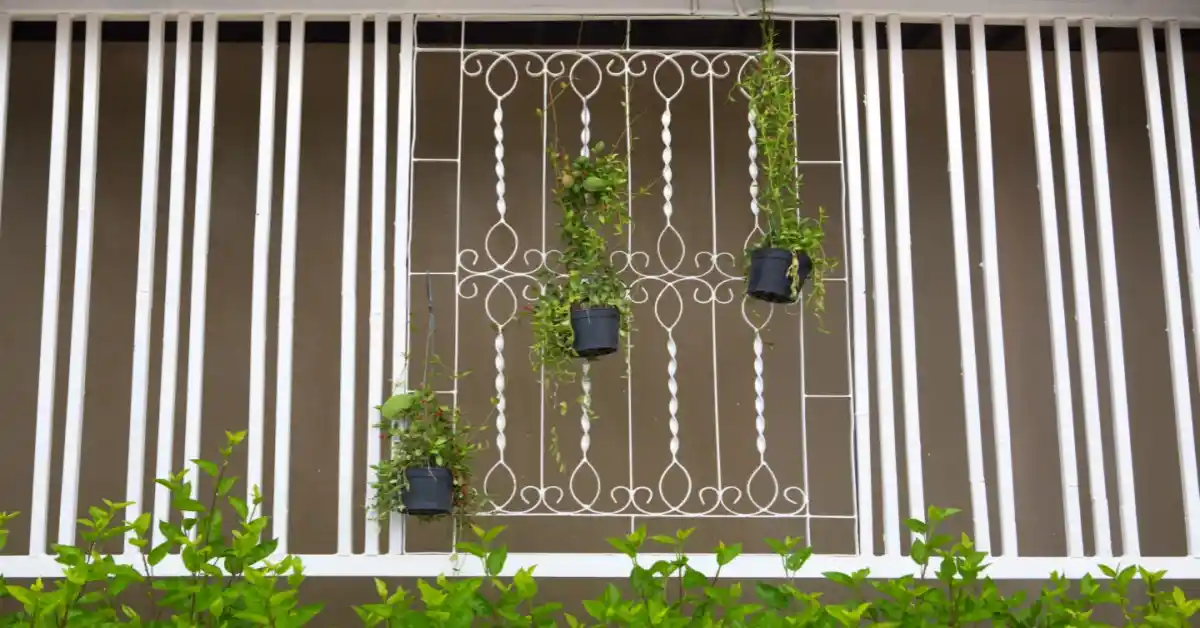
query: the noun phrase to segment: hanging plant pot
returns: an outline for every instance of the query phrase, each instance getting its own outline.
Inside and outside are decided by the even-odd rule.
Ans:
[[[800,290],[812,271],[812,259],[805,253],[799,253],[797,260],[797,276],[800,284],[793,287],[793,281],[788,271],[793,261],[793,252],[784,249],[772,248],[763,248],[752,251],[747,294],[756,299],[773,303],[792,303],[796,301]]]
[[[453,496],[453,478],[449,469],[441,467],[406,468],[405,473],[409,487],[401,494],[401,500],[407,514],[419,516],[433,516],[450,514],[452,510]]]
[[[610,306],[591,308],[576,306],[571,313],[571,323],[574,335],[573,348],[578,357],[589,359],[596,358],[616,352],[620,345],[620,312],[616,307]]]

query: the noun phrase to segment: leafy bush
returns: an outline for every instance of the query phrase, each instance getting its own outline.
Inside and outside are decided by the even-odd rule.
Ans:
[[[508,554],[496,541],[503,528],[486,530],[472,525],[475,540],[458,544],[458,552],[480,559],[485,577],[439,577],[432,582],[418,581],[416,590],[393,589],[376,579],[378,601],[353,608],[364,625],[411,628],[508,627],[746,628],[874,626],[880,628],[998,626],[1038,628],[1108,626],[1093,619],[1094,611],[1109,606],[1123,616],[1122,626],[1187,627],[1200,606],[1176,588],[1169,591],[1162,586],[1164,575],[1133,567],[1103,569],[1106,580],[1053,578],[1038,596],[1004,595],[986,575],[986,558],[965,535],[957,541],[938,531],[941,523],[956,511],[931,508],[926,521],[907,521],[917,538],[913,545],[914,575],[886,580],[869,580],[867,571],[824,574],[850,592],[846,603],[831,604],[801,587],[796,577],[813,553],[797,539],[769,540],[788,578],[754,583],[752,600],[741,583],[722,581],[720,571],[739,556],[742,546],[720,544],[715,550],[718,571],[710,575],[694,569],[684,548],[691,529],[668,536],[647,536],[644,528],[608,542],[632,561],[627,597],[611,582],[599,597],[582,602],[586,615],[574,616],[557,603],[538,601],[538,585],[531,567],[501,579]],[[230,494],[236,481],[226,474],[229,456],[245,433],[231,434],[218,462],[194,461],[195,467],[211,478],[213,487],[207,505],[192,497],[192,484],[186,471],[158,482],[169,490],[181,524],[160,523],[165,542],[151,546],[148,513],[123,523],[121,513],[128,504],[107,502],[79,521],[84,530],[80,547],[55,546],[52,551],[64,570],[62,579],[22,586],[0,579],[0,604],[11,604],[19,610],[0,615],[0,627],[130,626],[179,627],[302,626],[316,618],[323,605],[299,605],[304,568],[297,557],[276,555],[276,541],[262,538],[268,520],[256,514],[262,501],[256,488],[250,504]],[[138,565],[100,554],[99,544],[127,536],[143,551]],[[155,568],[169,560],[180,560],[187,577],[154,578]],[[648,564],[639,559],[648,542],[667,548],[672,558]],[[1134,579],[1143,580],[1147,602],[1135,605],[1129,590]],[[129,605],[143,594],[153,612],[143,617]],[[5,526],[16,514],[0,513],[0,550],[7,536]]]
[[[172,509],[181,523],[161,522],[159,528],[165,540],[151,547],[150,514],[145,512],[131,522],[122,521],[122,511],[131,504],[105,501],[105,508],[92,507],[78,523],[83,529],[81,547],[54,545],[51,550],[63,570],[63,578],[47,584],[40,579],[27,588],[0,580],[0,603],[11,596],[22,610],[0,616],[0,626],[58,627],[71,626],[247,626],[266,625],[291,628],[305,625],[323,609],[321,604],[299,606],[298,593],[304,578],[301,561],[293,556],[274,557],[277,541],[262,538],[269,519],[258,515],[262,499],[256,487],[250,504],[231,494],[237,479],[226,475],[231,450],[244,439],[245,432],[229,433],[218,463],[196,459],[194,468],[211,478],[213,486],[207,505],[195,499],[187,470],[156,482],[170,490]],[[126,564],[99,552],[100,543],[128,536],[142,552],[140,565]],[[189,575],[181,578],[154,578],[155,568],[175,553]],[[155,612],[144,618],[130,606],[135,595],[144,595]],[[15,514],[0,514],[0,530]],[[224,518],[230,514],[234,517],[228,526]]]

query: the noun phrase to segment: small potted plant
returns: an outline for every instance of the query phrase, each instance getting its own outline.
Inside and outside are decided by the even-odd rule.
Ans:
[[[547,150],[555,172],[553,195],[555,203],[561,211],[560,233],[562,243],[561,272],[544,274],[542,292],[529,308],[534,337],[531,355],[535,370],[542,369],[553,383],[574,380],[573,362],[578,359],[594,360],[616,352],[630,332],[632,320],[628,287],[610,262],[605,230],[614,236],[621,235],[629,222],[628,199],[628,165],[624,156],[597,141],[576,157],[559,148],[556,138]],[[553,118],[553,97],[548,108]]]
[[[470,460],[480,446],[471,438],[473,429],[462,420],[459,409],[443,404],[432,387],[426,383],[416,389],[392,395],[379,409],[382,417],[380,425],[382,438],[390,442],[391,456],[375,465],[374,500],[370,507],[379,519],[384,520],[392,513],[402,513],[422,517],[438,517],[447,515],[468,516],[474,512],[481,495],[470,484],[471,473]]]
[[[819,316],[824,308],[824,275],[836,265],[823,251],[825,212],[819,209],[817,218],[799,216],[801,177],[798,170],[794,104],[795,92],[788,64],[776,51],[774,26],[764,2],[762,24],[763,46],[756,63],[740,80],[739,86],[748,99],[756,134],[755,140],[760,171],[756,201],[760,214],[767,219],[763,235],[748,250],[747,294],[754,298],[773,303],[792,303],[797,301],[805,282],[811,278],[811,290],[808,301],[812,310]]]

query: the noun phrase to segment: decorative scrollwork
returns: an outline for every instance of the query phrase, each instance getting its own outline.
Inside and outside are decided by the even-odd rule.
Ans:
[[[688,254],[688,243],[675,225],[672,106],[689,80],[711,81],[740,77],[754,65],[756,51],[705,53],[693,51],[603,50],[475,50],[461,54],[461,71],[465,79],[481,80],[494,102],[492,121],[495,167],[495,218],[485,234],[481,250],[466,248],[457,251],[457,297],[468,301],[483,295],[483,304],[494,331],[495,446],[499,457],[484,475],[483,488],[492,501],[492,515],[579,514],[598,516],[727,516],[800,517],[810,516],[806,488],[782,482],[768,460],[762,330],[772,315],[756,321],[750,317],[739,289],[742,281],[737,254],[712,248]],[[523,248],[516,230],[508,222],[505,120],[505,105],[523,79],[540,83],[565,82],[580,106],[581,143],[585,152],[591,142],[591,103],[609,78],[628,82],[638,78],[651,81],[663,113],[660,119],[662,227],[652,251],[627,248],[610,253],[613,266],[626,277],[632,302],[649,306],[666,337],[668,441],[669,460],[652,486],[638,484],[631,475],[627,485],[606,485],[592,460],[591,384],[589,366],[583,369],[578,462],[570,467],[564,487],[549,483],[542,473],[535,484],[523,484],[509,463],[506,371],[507,327],[514,322],[521,303],[535,300],[540,289],[539,278],[553,272],[558,251],[541,242],[537,248]],[[749,475],[732,484],[719,478],[716,485],[698,486],[682,455],[684,428],[679,419],[681,405],[680,386],[676,377],[681,349],[674,333],[688,300],[703,306],[729,305],[740,299],[743,319],[753,332],[755,446],[759,459]],[[746,236],[746,244],[761,233],[756,202],[758,173],[753,114],[747,120],[751,207],[756,226]],[[793,59],[783,56],[791,72]],[[695,270],[684,267],[690,258]],[[612,504],[600,503],[606,495]]]

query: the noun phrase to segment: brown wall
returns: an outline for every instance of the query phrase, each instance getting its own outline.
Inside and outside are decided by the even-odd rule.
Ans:
[[[632,455],[637,485],[656,486],[668,459],[667,323],[677,345],[681,454],[694,485],[686,510],[702,510],[698,488],[716,483],[714,426],[719,415],[722,481],[744,487],[755,466],[752,330],[742,318],[737,280],[717,291],[732,304],[702,305],[693,301],[694,280],[675,283],[679,295],[648,279],[649,301],[637,307],[631,376],[612,357],[593,368],[596,421],[589,455],[604,483],[597,508],[615,508],[608,491],[625,482]],[[346,95],[346,45],[312,44],[307,47],[301,163],[292,452],[291,551],[332,554],[336,540],[340,279]],[[1065,552],[1047,307],[1025,53],[990,53],[997,212],[1018,523],[1023,555],[1060,555]],[[1181,555],[1184,533],[1144,99],[1137,53],[1107,53],[1101,56],[1142,547],[1146,555]],[[124,494],[145,83],[145,45],[106,42],[103,52],[91,322],[80,497],[83,505]],[[0,489],[0,510],[29,511],[33,462],[54,47],[49,43],[14,44],[7,167],[0,241],[0,430],[0,459],[7,482]],[[955,525],[970,529],[940,52],[906,53],[908,125],[923,459],[927,503],[966,509]],[[204,394],[204,452],[214,454],[226,430],[246,427],[260,51],[258,44],[222,44],[219,57]],[[845,284],[831,282],[825,335],[805,316],[802,360],[797,313],[777,309],[764,333],[768,461],[782,483],[801,486],[807,466],[812,543],[818,552],[854,552],[851,416],[848,399],[810,399],[801,423],[800,373],[810,394],[845,395],[849,390]],[[694,255],[713,247],[733,256],[725,270],[736,274],[750,220],[745,104],[728,100],[730,80],[714,80],[710,137],[709,84],[691,77],[672,104],[673,224],[687,247],[679,273],[700,274]],[[463,90],[461,199],[453,162],[415,165],[413,271],[454,271],[456,206],[461,248],[480,252],[477,269],[488,268],[484,238],[496,218],[492,99],[479,78],[467,78]],[[521,243],[511,268],[529,270],[520,256],[541,238],[540,82],[526,77],[503,103],[507,216]],[[438,312],[437,352],[474,374],[459,383],[467,416],[485,422],[494,390],[495,334],[483,303],[493,280],[478,279],[479,297],[455,299],[452,278],[429,279]],[[654,247],[663,229],[660,128],[663,105],[648,77],[633,85],[635,182],[653,186],[634,206],[633,248],[648,253],[646,273],[665,272]],[[505,327],[508,418],[506,459],[523,486],[538,483],[540,394],[527,359],[528,324],[518,320]],[[417,157],[454,157],[459,137],[459,84],[454,53],[423,53],[417,74]],[[55,531],[68,363],[83,49],[75,49],[50,531]],[[801,160],[838,159],[836,56],[810,56],[798,60]],[[999,542],[984,328],[969,59],[959,56],[986,461],[994,542]],[[530,517],[504,520],[512,551],[605,551],[604,538],[628,530],[628,518]],[[173,46],[167,48],[147,469],[153,470],[166,251]],[[371,53],[366,57],[359,271],[358,396],[365,399],[369,284]],[[809,534],[803,519],[649,520],[652,531],[697,525],[697,550],[724,538],[761,551],[760,537]],[[840,181],[836,165],[805,166],[807,207],[824,206],[831,214],[829,253],[844,260]],[[287,45],[280,47],[270,313],[276,317]],[[1107,385],[1089,168],[1084,157],[1084,192],[1101,386]],[[594,100],[592,138],[612,141],[622,128],[618,84],[611,77]],[[1073,375],[1082,510],[1091,553],[1090,504],[1077,369]],[[564,420],[547,406],[545,426],[558,425],[568,473],[579,460],[577,408]],[[410,551],[446,550],[449,528],[424,524],[410,528]],[[1107,393],[1101,389],[1113,540],[1120,551]],[[193,190],[200,54],[196,46],[193,69],[189,209]],[[274,441],[274,322],[270,325],[266,444]],[[424,335],[425,278],[413,278],[414,348]],[[181,346],[175,461],[182,459],[186,333]],[[186,332],[191,241],[190,215],[184,250],[183,328]],[[1060,168],[1055,168],[1062,250],[1067,251],[1065,199]],[[1081,150],[1087,156],[1079,57],[1074,58]],[[517,306],[501,287],[489,304],[498,322]],[[15,524],[7,552],[27,551],[27,518]],[[368,412],[358,418],[355,467],[362,467]],[[877,535],[881,540],[878,443],[873,459]],[[1061,157],[1053,83],[1049,84],[1056,167]],[[900,396],[896,394],[901,488],[905,483]],[[672,235],[665,236],[661,257],[669,262],[683,254]],[[673,470],[664,483],[669,495],[682,495],[682,475]],[[502,233],[490,245],[501,260],[515,245]],[[568,478],[546,462],[546,482],[564,487]],[[582,497],[596,492],[596,482],[581,478],[575,487]],[[481,472],[498,460],[495,446],[482,454]],[[760,473],[751,489],[759,496],[772,490]],[[566,102],[558,115],[574,120],[578,105]],[[579,124],[562,123],[563,138],[576,138]],[[266,494],[270,494],[273,459],[268,444]],[[359,503],[367,475],[361,468],[355,482]],[[356,514],[356,549],[361,548],[362,512]],[[507,493],[511,486],[500,476],[492,488]],[[677,85],[667,66],[659,84]],[[390,112],[397,97],[393,63]],[[394,164],[394,127],[386,139]],[[499,68],[494,85],[511,81]],[[554,215],[544,219],[553,238]],[[749,305],[751,318],[767,312]]]

